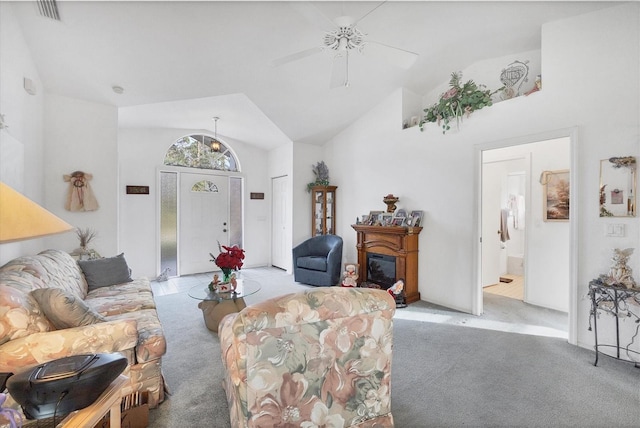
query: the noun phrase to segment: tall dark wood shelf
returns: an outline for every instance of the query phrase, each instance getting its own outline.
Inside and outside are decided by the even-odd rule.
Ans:
[[[330,234],[335,234],[336,196],[336,192],[337,186],[329,186],[320,185],[311,187],[312,205],[312,236],[316,236]]]

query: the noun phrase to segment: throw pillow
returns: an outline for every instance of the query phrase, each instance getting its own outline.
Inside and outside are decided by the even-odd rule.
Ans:
[[[49,320],[57,329],[61,329],[88,325],[100,322],[107,321],[104,317],[97,313],[91,308],[81,299],[63,290],[56,288],[33,289],[30,293],[38,303],[42,311]]]
[[[91,260],[78,261],[80,267],[81,267],[90,290],[101,287],[124,283],[133,281],[130,275],[131,272],[124,257],[124,252],[114,257]]]

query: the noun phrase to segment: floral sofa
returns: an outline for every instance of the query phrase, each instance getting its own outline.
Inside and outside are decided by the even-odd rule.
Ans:
[[[329,426],[334,427],[393,427],[390,398],[390,381],[392,356],[393,320],[395,301],[386,291],[364,288],[327,287],[276,297],[226,316],[220,324],[219,335],[225,372],[224,384],[228,402],[232,427],[271,427],[275,426],[298,427]]]
[[[148,391],[150,407],[156,407],[164,398],[164,382],[161,370],[161,358],[166,350],[166,342],[156,310],[150,283],[146,278],[132,280],[126,263],[122,257],[127,274],[122,283],[111,285],[100,284],[100,278],[94,278],[95,271],[91,270],[91,280],[100,286],[92,288],[87,281],[89,270],[84,271],[76,260],[66,253],[58,250],[47,250],[37,255],[20,257],[12,260],[0,268],[0,372],[18,372],[51,360],[74,355],[92,353],[119,353],[126,357],[129,363],[123,374],[129,377],[130,382],[123,392],[127,394],[138,391]],[[100,260],[102,268],[114,273],[112,262],[118,258]],[[118,281],[113,276],[110,281]]]

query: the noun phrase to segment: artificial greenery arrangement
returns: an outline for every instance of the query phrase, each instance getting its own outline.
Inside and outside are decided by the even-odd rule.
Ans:
[[[325,161],[319,161],[316,165],[312,166],[312,170],[316,178],[315,181],[307,184],[307,192],[310,192],[312,187],[320,185],[325,186],[329,186],[329,172],[328,168],[324,162]]]
[[[483,85],[479,85],[470,80],[463,84],[461,82],[462,72],[453,72],[449,84],[451,88],[446,92],[440,96],[438,102],[424,110],[425,114],[419,124],[422,132],[425,123],[436,122],[441,126],[444,134],[450,129],[450,123],[455,119],[457,127],[465,115],[468,117],[473,111],[481,109],[486,106],[491,106],[492,102],[491,98],[494,94],[503,89],[502,87],[494,91],[490,91]]]

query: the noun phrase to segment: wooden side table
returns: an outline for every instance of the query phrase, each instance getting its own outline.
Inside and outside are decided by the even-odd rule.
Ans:
[[[120,374],[98,398],[94,403],[84,408],[71,413],[56,426],[62,428],[79,428],[94,427],[108,412],[110,415],[110,428],[121,428],[121,411],[122,391],[124,387],[128,382],[128,378]]]

